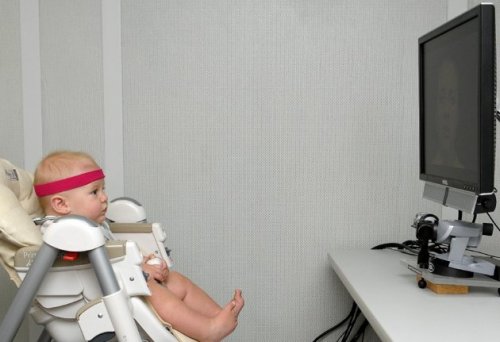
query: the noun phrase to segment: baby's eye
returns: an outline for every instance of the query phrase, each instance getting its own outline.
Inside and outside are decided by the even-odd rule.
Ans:
[[[91,194],[96,195],[97,195],[98,190],[96,189],[95,191],[94,189],[91,193]]]

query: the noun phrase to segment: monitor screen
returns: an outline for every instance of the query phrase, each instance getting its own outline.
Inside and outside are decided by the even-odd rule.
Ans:
[[[494,192],[495,97],[495,25],[493,5],[481,4],[423,36],[419,40],[420,132],[420,178],[425,181],[479,194]]]

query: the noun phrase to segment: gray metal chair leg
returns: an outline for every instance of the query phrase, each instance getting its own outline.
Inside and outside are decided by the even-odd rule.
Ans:
[[[58,254],[58,250],[44,243],[43,243],[40,248],[34,261],[19,288],[0,326],[0,342],[11,342],[14,338],[25,316],[32,304],[34,298],[46,274],[54,262]]]

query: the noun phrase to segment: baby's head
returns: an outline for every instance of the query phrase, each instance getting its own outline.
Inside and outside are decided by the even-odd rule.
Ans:
[[[104,175],[99,166],[91,156],[83,152],[63,151],[58,151],[48,154],[39,164],[35,172],[34,180],[35,190],[39,198],[42,207],[46,215],[51,215],[60,216],[72,214],[84,216],[99,223],[104,222],[108,197],[104,191]]]

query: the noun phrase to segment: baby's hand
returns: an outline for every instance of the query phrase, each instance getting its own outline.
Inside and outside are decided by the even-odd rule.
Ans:
[[[153,254],[145,257],[142,265],[143,271],[147,272],[152,278],[161,283],[165,282],[168,278],[169,270],[166,263],[163,259],[157,257]]]
[[[162,259],[157,257],[150,259],[147,261],[145,262],[149,265],[161,265],[162,263]]]

